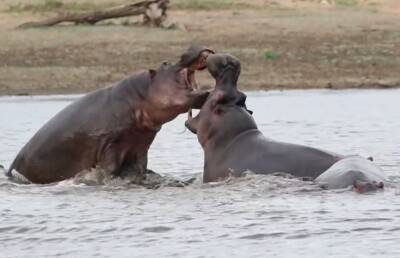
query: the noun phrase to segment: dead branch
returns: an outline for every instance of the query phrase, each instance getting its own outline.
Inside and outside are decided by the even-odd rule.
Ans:
[[[24,28],[47,27],[56,25],[65,22],[72,22],[76,24],[80,24],[84,23],[93,25],[102,20],[125,17],[132,16],[143,15],[143,24],[150,24],[156,26],[161,26],[166,19],[169,0],[146,0],[143,1],[127,5],[116,7],[105,10],[75,13],[67,13],[51,18],[36,22],[30,22],[19,25],[17,28]]]

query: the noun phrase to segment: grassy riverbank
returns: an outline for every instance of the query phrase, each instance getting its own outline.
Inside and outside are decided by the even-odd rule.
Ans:
[[[124,1],[51,0],[17,1],[6,0],[0,2],[0,94],[42,94],[83,92],[108,85],[138,71],[157,66],[163,59],[176,60],[180,53],[192,43],[204,44],[220,52],[230,52],[242,60],[242,73],[240,84],[241,89],[304,88],[395,87],[400,85],[400,2],[391,0],[369,1],[344,0],[326,1],[334,4],[324,4],[309,2],[294,2],[290,0],[281,0],[278,5],[272,1],[247,0],[172,0],[171,20],[185,26],[186,30],[166,30],[128,25],[132,21],[125,19],[92,26],[63,26],[41,29],[17,30],[13,29],[19,24],[49,16],[62,9],[71,11],[101,8],[128,2]],[[197,78],[203,86],[211,86],[213,81],[204,73]]]

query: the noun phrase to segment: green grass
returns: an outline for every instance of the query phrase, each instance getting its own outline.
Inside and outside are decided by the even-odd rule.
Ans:
[[[277,59],[279,55],[278,54],[277,52],[271,49],[268,49],[264,50],[264,58],[267,60],[273,60]]]
[[[340,6],[354,6],[358,5],[358,0],[336,0],[336,4]]]
[[[46,12],[63,11],[73,11],[75,12],[93,10],[97,10],[113,6],[110,4],[96,4],[92,2],[84,2],[80,3],[76,2],[68,3],[64,3],[58,0],[45,0],[35,4],[23,4],[19,3],[8,6],[7,12],[12,12],[16,13],[25,12],[42,13]]]

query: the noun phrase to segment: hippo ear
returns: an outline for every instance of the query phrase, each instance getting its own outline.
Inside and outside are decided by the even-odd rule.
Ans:
[[[149,71],[150,79],[153,80],[156,75],[157,72],[155,70],[151,69],[149,69]]]

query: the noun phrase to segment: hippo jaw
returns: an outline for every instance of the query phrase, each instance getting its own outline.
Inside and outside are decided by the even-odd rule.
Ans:
[[[208,56],[214,54],[214,51],[210,49],[203,46],[195,45],[189,48],[181,57],[180,60],[175,65],[182,68],[181,72],[185,79],[187,85],[189,89],[196,90],[198,89],[198,85],[195,79],[195,73],[196,71],[205,69],[207,66],[207,60]]]
[[[203,46],[195,45],[193,46],[192,46],[181,56],[180,61],[176,64],[182,67],[186,67],[193,71],[205,69],[207,65],[206,62],[208,55],[213,54],[214,54],[214,51],[210,49]]]
[[[239,59],[229,54],[224,54],[218,53],[220,54],[215,54],[207,58],[206,62],[208,71],[211,75],[216,81],[216,88],[226,88],[224,87],[233,88],[237,88],[237,82],[241,72],[241,65]]]
[[[184,79],[185,87],[187,89],[190,91],[193,91],[198,89],[198,85],[196,80],[195,78],[195,74],[196,70],[192,70],[189,68],[181,68],[180,72],[180,76]]]
[[[190,120],[185,121],[185,126],[188,130],[194,134],[197,134],[197,126],[195,124],[193,119],[188,119]]]
[[[246,109],[238,105],[226,104],[214,104],[215,91],[207,100],[196,117],[187,120],[185,123],[186,128],[195,134],[197,134],[198,141],[204,150],[218,146],[223,146],[242,133],[250,130],[257,129],[257,126],[253,118]]]
[[[181,56],[181,60],[175,65],[180,67],[180,71],[181,75],[184,79],[186,87],[188,91],[186,96],[188,100],[187,106],[185,111],[192,109],[200,109],[205,102],[209,94],[209,91],[199,90],[198,84],[196,80],[195,75],[196,71],[202,70],[207,67],[207,58],[215,52],[207,48],[200,46],[195,46],[188,49],[187,53]]]

